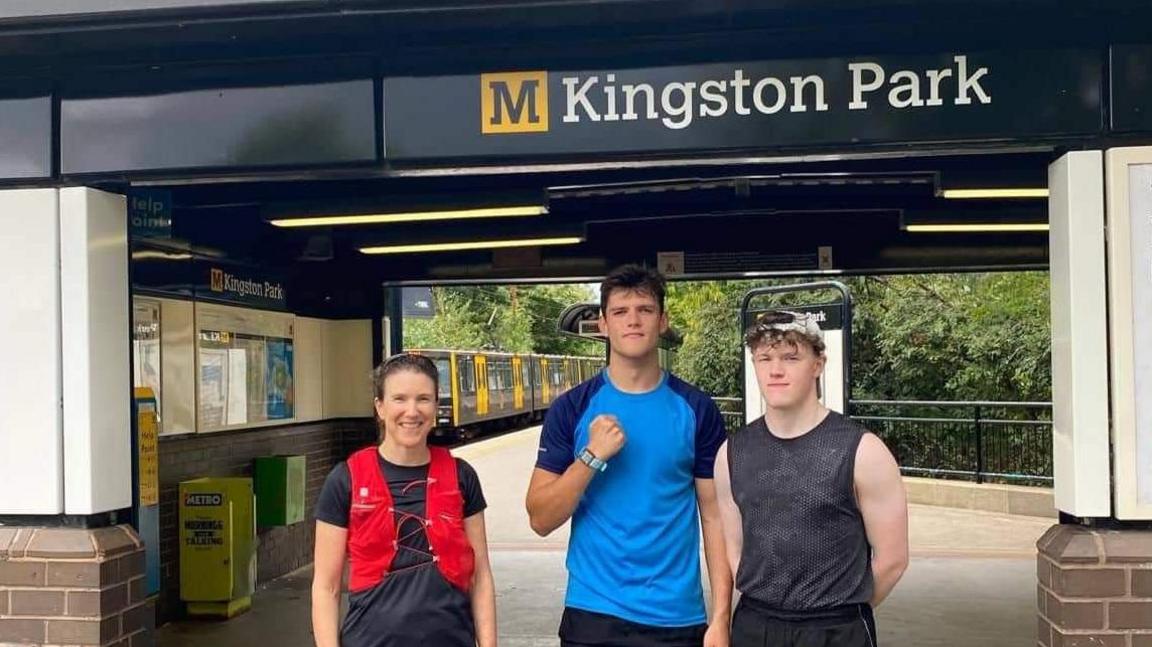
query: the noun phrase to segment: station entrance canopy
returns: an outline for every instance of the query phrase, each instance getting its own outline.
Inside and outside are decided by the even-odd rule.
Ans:
[[[683,276],[1047,267],[1047,166],[1064,151],[1118,141],[1139,143],[1152,132],[1146,72],[1152,62],[1152,45],[1118,45],[1062,34],[1046,48],[1024,38],[1015,50],[957,36],[898,47],[859,35],[793,47],[800,37],[777,28],[777,38],[732,51],[766,29],[766,21],[741,15],[750,28],[702,22],[688,48],[674,37],[627,40],[627,34],[642,31],[634,14],[610,37],[592,20],[536,32],[457,22],[420,44],[377,43],[369,48],[359,32],[341,49],[338,8],[382,24],[377,3],[295,3],[287,33],[306,28],[300,7],[315,8],[312,40],[268,41],[267,33],[244,31],[276,22],[259,7],[285,9],[280,3],[141,0],[115,5],[139,13],[116,29],[161,29],[163,11],[209,10],[156,54],[132,45],[57,67],[31,67],[0,85],[0,178],[13,185],[87,185],[148,198],[168,210],[134,264],[138,285],[191,290],[204,282],[204,260],[221,259],[284,272],[288,299],[368,303],[353,293],[391,282],[595,277],[619,262],[658,263]],[[113,6],[50,2],[10,6],[0,18],[0,51],[7,45],[5,26],[68,16],[97,25],[115,23]],[[503,47],[479,47],[464,61],[449,33],[479,34],[484,43],[504,42]],[[411,219],[400,214],[485,212],[525,217]],[[939,224],[1000,228],[1000,232],[919,233]],[[956,190],[1014,190],[989,199],[957,199]],[[585,43],[571,53],[548,47],[544,37]],[[533,3],[524,3],[527,25],[545,24]],[[479,249],[412,251],[466,241]],[[492,250],[482,243],[526,240],[533,244]],[[331,218],[383,217],[346,226]],[[253,12],[251,21],[237,21],[227,8]],[[408,9],[430,15],[432,4],[413,3]],[[223,44],[235,39],[267,56]],[[522,48],[500,39],[525,35]]]

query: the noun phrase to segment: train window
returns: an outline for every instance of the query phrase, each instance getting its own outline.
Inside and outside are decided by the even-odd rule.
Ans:
[[[451,396],[451,379],[450,362],[448,358],[438,358],[434,360],[438,375],[438,393],[439,397],[444,398]]]
[[[473,357],[462,356],[457,358],[458,377],[461,393],[475,393],[474,364]]]
[[[490,364],[490,368],[488,378],[488,384],[489,390],[496,391],[502,390],[503,386],[502,385],[503,378],[501,370],[501,364],[499,360],[495,360]]]

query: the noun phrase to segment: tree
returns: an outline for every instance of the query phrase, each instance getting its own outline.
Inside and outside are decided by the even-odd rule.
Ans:
[[[1049,401],[1051,386],[1047,273],[1009,273],[846,277],[854,301],[853,342],[853,398],[858,399]],[[667,308],[672,322],[686,338],[677,358],[680,375],[716,396],[742,396],[742,356],[738,314],[741,297],[754,287],[799,281],[775,279],[760,281],[677,282],[669,285]],[[755,302],[785,305],[811,299],[810,295],[784,295]]]
[[[430,319],[405,319],[404,324],[404,347],[411,348],[482,349],[495,351],[598,355],[604,351],[601,344],[561,336],[557,330],[558,315],[570,304],[590,301],[594,296],[584,285],[513,286],[458,286],[433,288],[433,298],[436,304],[436,315]]]

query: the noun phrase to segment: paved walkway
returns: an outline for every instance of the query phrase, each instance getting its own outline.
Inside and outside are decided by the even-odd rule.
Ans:
[[[888,647],[1000,647],[1035,644],[1035,540],[1052,524],[1051,520],[912,505],[910,530],[913,559],[908,572],[889,600],[877,611],[881,645]],[[567,526],[548,538],[537,538],[529,528],[523,502],[539,435],[539,427],[462,447],[454,452],[469,461],[478,471],[489,503],[487,522],[498,595],[498,614],[502,647],[553,647],[565,586],[564,551],[567,539]],[[248,647],[255,644],[274,644],[280,647],[307,647],[312,645],[309,622],[310,571],[305,569],[262,587],[249,613],[225,623],[190,622],[169,624],[158,632],[160,647]]]

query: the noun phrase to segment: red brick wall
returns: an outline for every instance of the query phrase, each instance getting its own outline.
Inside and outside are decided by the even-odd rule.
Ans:
[[[145,595],[144,560],[143,546],[129,526],[93,530],[53,528],[0,528],[0,644],[60,644],[90,646],[149,647],[154,643],[155,606]]]
[[[1078,526],[1063,525],[1054,527],[1038,541],[1037,573],[1038,581],[1038,644],[1047,647],[1152,647],[1152,530],[1094,530]]]

